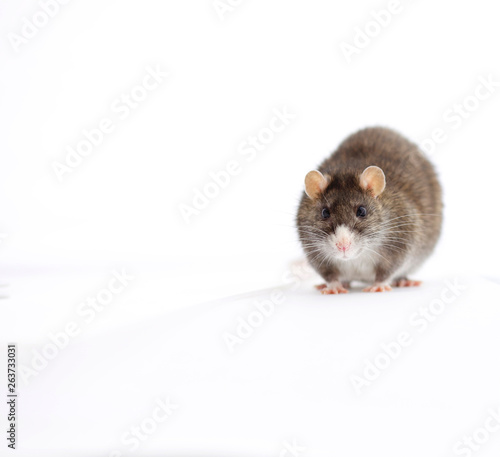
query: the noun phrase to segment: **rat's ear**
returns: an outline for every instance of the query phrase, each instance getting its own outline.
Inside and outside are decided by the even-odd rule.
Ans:
[[[327,174],[326,178],[320,171],[314,170],[308,173],[305,178],[305,191],[308,196],[312,199],[318,198],[325,190],[329,183],[329,177]]]
[[[377,198],[384,190],[386,186],[386,180],[385,175],[382,169],[378,167],[374,166],[370,166],[364,170],[360,178],[360,184],[363,189],[370,191],[373,197]]]

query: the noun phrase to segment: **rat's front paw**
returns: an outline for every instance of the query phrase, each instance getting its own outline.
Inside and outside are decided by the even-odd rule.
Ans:
[[[365,292],[372,292],[370,293],[377,292],[387,292],[392,291],[392,289],[390,285],[385,283],[376,283],[371,286],[364,289],[362,290]]]
[[[316,288],[316,289],[321,291],[322,290],[328,288],[327,284],[321,284],[313,286]],[[349,289],[350,287],[350,282],[342,282],[342,287],[345,289]]]
[[[328,285],[317,286],[317,288],[322,291],[320,292],[323,294],[344,294],[349,293],[347,289],[343,287],[343,284],[339,281],[335,281],[333,282],[326,284]]]
[[[421,285],[423,281],[410,280],[406,278],[402,278],[395,280],[392,285],[395,287],[416,287]]]

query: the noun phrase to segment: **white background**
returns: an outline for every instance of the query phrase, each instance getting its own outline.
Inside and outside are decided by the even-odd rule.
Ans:
[[[386,2],[302,2],[256,0],[243,2],[221,20],[210,2],[100,1],[70,2],[16,53],[7,36],[21,31],[23,17],[31,18],[40,8],[36,2],[3,1],[1,20],[1,147],[4,159],[0,172],[1,199],[0,228],[7,236],[0,251],[3,265],[115,260],[168,262],[236,257],[236,266],[248,255],[265,256],[267,264],[278,265],[300,253],[293,228],[293,217],[305,174],[327,156],[345,136],[366,125],[390,125],[415,141],[423,141],[437,126],[447,130],[448,140],[437,147],[433,159],[439,169],[445,191],[446,225],[439,253],[431,262],[439,267],[499,274],[496,258],[497,180],[500,140],[497,126],[500,104],[498,92],[483,102],[458,129],[443,120],[443,113],[474,92],[480,75],[500,80],[497,55],[500,33],[496,24],[496,8],[489,2],[402,2],[402,11],[348,64],[339,46],[343,41],[352,44],[358,26],[364,28],[374,12],[387,7]],[[244,165],[242,173],[187,226],[177,206],[192,201],[194,188],[202,188],[210,179],[208,172],[219,170],[235,157]],[[53,161],[64,161],[67,146],[75,146],[82,138],[82,130],[96,127],[103,117],[111,117],[117,127],[61,184],[52,169]],[[147,66],[157,64],[171,73],[124,121],[109,109],[114,100],[141,82]],[[287,106],[297,118],[249,163],[237,151],[241,142],[268,125],[274,109]]]
[[[445,201],[445,225],[440,245],[419,276],[432,282],[437,277],[500,277],[498,233],[498,197],[500,85],[476,105],[458,125],[445,120],[445,114],[475,94],[481,78],[500,82],[498,10],[493,2],[401,1],[400,11],[349,62],[341,48],[342,43],[353,44],[358,28],[365,29],[375,13],[388,8],[388,2],[245,0],[220,16],[210,1],[72,1],[59,7],[59,11],[25,43],[13,47],[12,34],[21,34],[24,23],[43,9],[37,1],[2,0],[0,6],[0,148],[3,160],[0,169],[0,274],[12,285],[1,293],[12,298],[1,301],[4,323],[13,315],[16,324],[4,327],[4,340],[42,346],[49,331],[63,326],[80,300],[104,286],[111,268],[126,268],[139,278],[119,308],[108,313],[89,331],[104,334],[119,325],[125,325],[193,303],[281,283],[290,261],[302,256],[292,222],[306,173],[329,155],[347,135],[365,126],[380,125],[394,128],[420,144],[437,129],[443,129],[447,138],[429,154],[441,176]],[[187,224],[179,205],[191,205],[195,192],[211,181],[210,173],[222,170],[232,159],[239,162],[242,172]],[[75,147],[84,137],[81,131],[96,128],[104,118],[110,118],[116,128],[60,182],[53,168],[55,161],[65,163],[68,147]],[[269,126],[274,111],[285,108],[296,116],[251,162],[239,152],[242,142]],[[111,107],[121,96],[135,89],[150,69],[158,66],[170,74],[123,120]]]

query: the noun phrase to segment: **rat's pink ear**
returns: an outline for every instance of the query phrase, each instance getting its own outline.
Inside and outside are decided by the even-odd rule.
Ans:
[[[370,166],[364,170],[360,178],[360,184],[363,189],[370,191],[373,197],[377,198],[384,190],[386,186],[386,180],[385,175],[382,169],[378,167],[374,166]]]
[[[305,178],[305,191],[308,196],[312,199],[318,198],[325,190],[329,183],[329,178],[325,177],[322,173],[316,170],[313,170],[308,173]]]

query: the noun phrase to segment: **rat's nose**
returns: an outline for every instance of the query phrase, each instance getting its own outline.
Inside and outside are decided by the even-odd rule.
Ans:
[[[348,251],[351,245],[350,241],[346,241],[348,240],[344,241],[338,242],[337,241],[336,246],[339,251],[344,252],[344,253]]]

